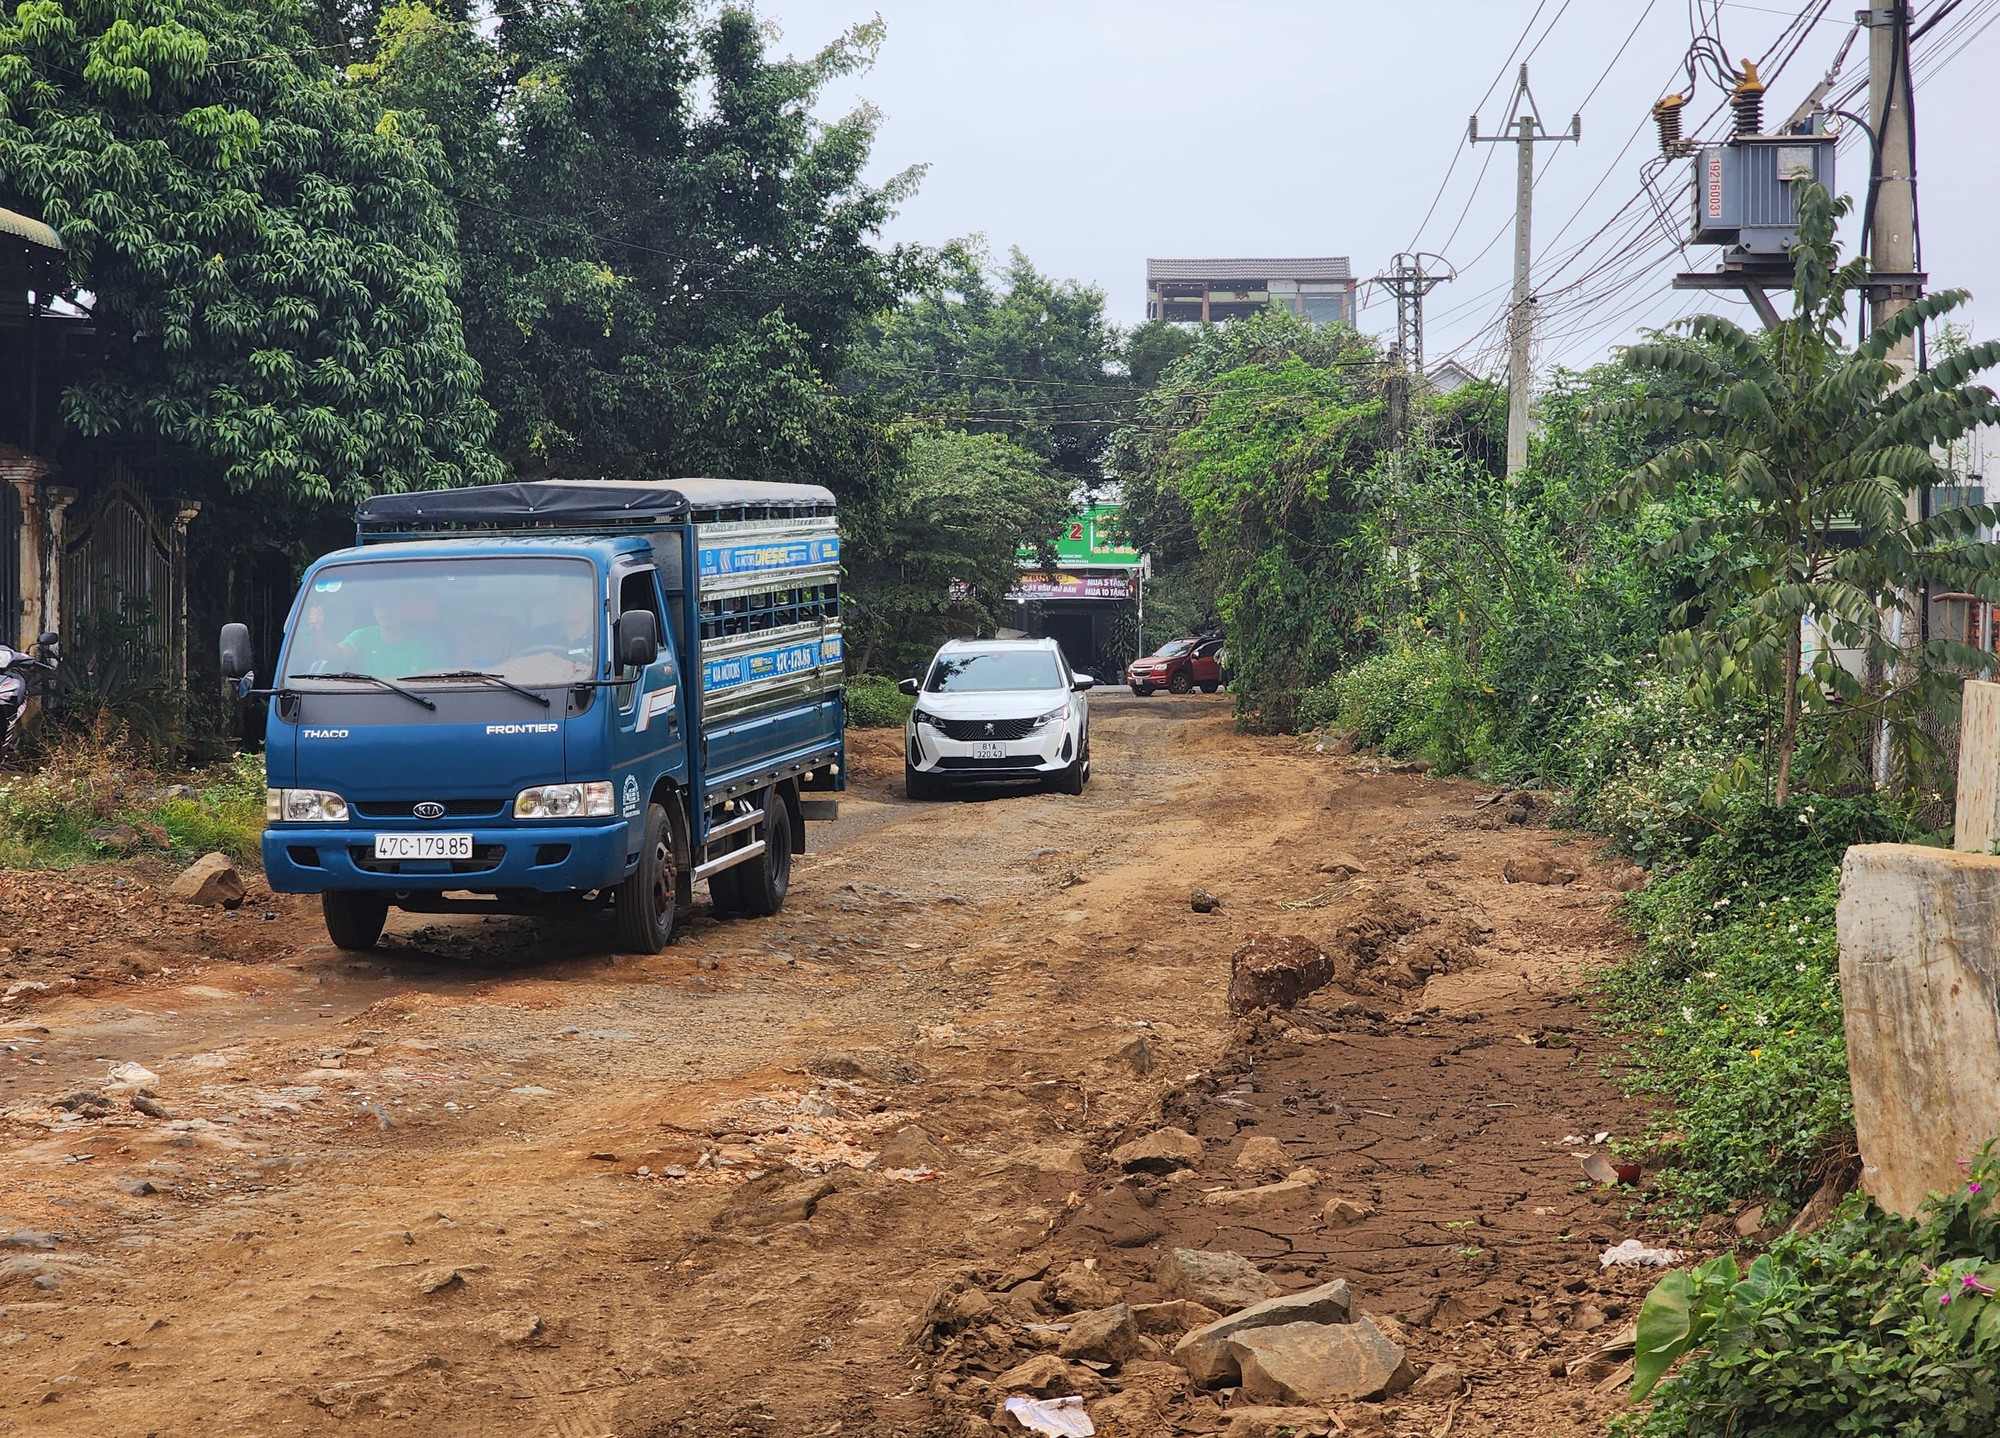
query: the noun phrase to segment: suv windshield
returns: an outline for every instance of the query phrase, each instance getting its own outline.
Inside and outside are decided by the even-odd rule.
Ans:
[[[1043,648],[1006,651],[976,651],[940,655],[935,661],[925,687],[928,693],[961,693],[1065,688],[1063,676],[1053,654]]]
[[[1168,658],[1179,657],[1189,652],[1194,646],[1194,640],[1178,640],[1163,646],[1158,652],[1157,657]]]
[[[343,673],[394,679],[450,671],[479,671],[522,684],[559,685],[595,678],[604,609],[594,567],[582,560],[501,557],[441,560],[359,561],[328,566],[313,577],[283,663],[287,681]]]

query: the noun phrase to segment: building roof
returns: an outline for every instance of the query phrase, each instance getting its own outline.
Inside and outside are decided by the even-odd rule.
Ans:
[[[58,233],[44,222],[8,209],[0,208],[0,289],[49,291],[62,288],[65,276],[65,247]]]
[[[1278,258],[1147,259],[1148,284],[1163,281],[1227,280],[1280,278],[1303,281],[1345,281],[1354,279],[1348,257]]]

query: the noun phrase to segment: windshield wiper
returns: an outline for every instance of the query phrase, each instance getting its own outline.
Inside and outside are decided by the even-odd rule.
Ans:
[[[437,706],[433,701],[404,687],[396,682],[381,676],[351,671],[335,671],[322,673],[288,676],[288,682],[304,679],[318,679],[374,683],[430,710],[435,711]]]
[[[545,708],[551,707],[551,701],[547,696],[513,682],[501,675],[490,671],[464,669],[460,670],[431,672],[401,676],[408,681],[477,680],[502,687],[535,701]]]

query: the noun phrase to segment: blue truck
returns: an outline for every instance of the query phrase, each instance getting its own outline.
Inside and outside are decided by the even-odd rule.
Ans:
[[[323,556],[304,572],[269,687],[256,690],[248,628],[232,623],[221,631],[222,670],[242,694],[267,694],[265,872],[274,891],[320,895],[329,936],[342,948],[373,948],[390,910],[582,916],[609,908],[621,950],[657,953],[704,880],[717,915],[772,915],[783,904],[808,819],[834,817],[845,782],[839,535],[833,494],[819,486],[692,479],[650,482],[543,481],[375,496],[358,506],[356,546]]]

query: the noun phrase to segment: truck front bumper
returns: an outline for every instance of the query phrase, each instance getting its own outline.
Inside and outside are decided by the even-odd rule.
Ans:
[[[306,894],[350,890],[495,893],[517,889],[558,895],[612,887],[626,875],[629,826],[624,820],[586,825],[546,825],[472,828],[473,858],[457,860],[389,860],[373,858],[375,828],[365,825],[284,825],[265,829],[262,850],[267,881],[275,892]]]

